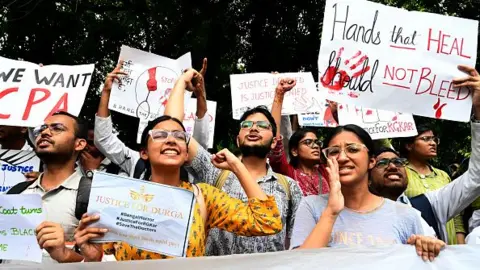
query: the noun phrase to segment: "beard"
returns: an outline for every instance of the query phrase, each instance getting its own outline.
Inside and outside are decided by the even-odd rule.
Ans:
[[[59,149],[54,149],[57,151],[39,151],[35,149],[36,154],[43,163],[48,164],[60,164],[65,163],[71,160],[73,156],[75,151],[72,146],[72,148],[68,149],[67,148]]]
[[[389,198],[393,197],[398,198],[403,193],[404,193],[407,188],[407,185],[393,185],[387,186],[371,182],[371,186],[370,184],[369,189],[373,194],[383,197]]]
[[[242,154],[243,157],[249,157],[266,158],[268,154],[271,150],[271,145],[272,141],[268,142],[270,143],[259,145],[249,146],[244,144],[240,145],[240,150]]]

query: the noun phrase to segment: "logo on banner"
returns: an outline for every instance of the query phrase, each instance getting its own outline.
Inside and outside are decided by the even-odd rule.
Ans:
[[[143,185],[140,187],[140,191],[138,192],[134,190],[130,189],[130,197],[134,200],[142,200],[146,202],[147,203],[152,201],[154,197],[154,195],[152,194],[146,194],[145,192],[145,188]]]

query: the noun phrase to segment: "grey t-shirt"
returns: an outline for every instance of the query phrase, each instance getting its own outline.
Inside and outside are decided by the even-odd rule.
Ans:
[[[384,203],[377,210],[367,213],[358,213],[346,208],[340,214],[337,218],[333,228],[328,246],[333,247],[374,246],[397,244],[405,244],[410,236],[414,234],[424,235],[420,220],[414,209],[406,205],[385,199]],[[296,217],[291,240],[291,247],[296,248],[303,244],[314,228],[319,220],[322,213],[327,205],[328,199],[328,194],[325,195],[304,197],[301,202],[296,213]]]

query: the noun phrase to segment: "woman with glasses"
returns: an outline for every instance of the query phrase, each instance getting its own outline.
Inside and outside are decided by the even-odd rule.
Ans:
[[[188,157],[188,146],[190,138],[181,121],[170,116],[164,115],[149,123],[142,135],[142,145],[141,158],[147,162],[149,179],[153,182],[183,188],[194,192],[196,199],[193,221],[190,230],[187,257],[203,256],[205,252],[206,237],[210,229],[216,228],[244,236],[259,236],[272,235],[278,233],[283,229],[279,211],[274,197],[266,195],[238,158],[226,149],[213,155],[211,161],[217,168],[230,171],[235,174],[248,197],[248,203],[232,198],[226,193],[207,184],[203,183],[197,185],[181,180],[180,175],[180,169]],[[101,217],[96,217],[85,215],[75,235],[76,243],[87,261],[101,261],[104,249],[106,254],[114,254],[117,260],[166,259],[166,255],[160,254],[139,249],[126,243],[111,243],[104,246],[89,243],[89,239],[101,237],[106,231],[101,228],[87,227],[87,225],[93,223]],[[175,86],[184,89],[197,73],[191,70],[182,75]],[[174,93],[182,92],[178,90]]]
[[[415,197],[430,191],[437,190],[451,182],[449,175],[444,171],[434,167],[428,162],[437,156],[437,151],[440,140],[429,126],[421,125],[417,126],[418,136],[400,139],[400,147],[399,149],[401,156],[406,158],[409,162],[406,169],[408,180],[408,186],[405,195],[409,198]],[[460,215],[447,222],[448,244],[465,244],[465,234],[464,223]]]
[[[278,127],[276,135],[276,146],[269,155],[269,163],[275,172],[289,176],[297,182],[302,191],[304,196],[322,194],[328,193],[329,191],[327,176],[324,165],[320,163],[321,161],[321,154],[322,142],[318,139],[314,130],[308,129],[299,129],[290,137],[288,146],[290,162],[287,161],[287,157],[283,143],[283,139],[280,133],[281,119],[281,111],[283,104],[283,100],[286,93],[295,87],[296,83],[295,79],[285,78],[279,81],[275,91],[275,98],[272,107],[272,114]]]
[[[292,247],[305,249],[327,247],[342,247],[379,246],[397,244],[413,244],[420,248],[420,254],[423,258],[432,260],[437,254],[444,243],[434,238],[423,236],[420,218],[412,208],[400,203],[395,202],[373,194],[369,191],[368,184],[370,171],[375,165],[375,160],[372,155],[373,147],[372,139],[366,131],[355,125],[348,125],[334,129],[333,133],[327,140],[326,148],[322,151],[327,161],[330,186],[330,194],[304,197],[297,211],[292,240]]]

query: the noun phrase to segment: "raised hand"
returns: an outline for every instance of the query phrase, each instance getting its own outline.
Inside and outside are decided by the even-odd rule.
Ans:
[[[429,236],[419,235],[412,235],[407,241],[407,243],[416,247],[417,255],[421,257],[425,261],[429,260],[433,261],[435,257],[437,257],[442,249],[446,246],[445,242],[435,238]]]
[[[276,93],[284,95],[286,93],[292,89],[296,86],[296,80],[292,78],[283,78],[278,82],[275,92],[276,90]]]
[[[237,157],[227,149],[223,149],[217,153],[212,155],[212,162],[214,166],[220,169],[234,171],[237,165],[241,163],[241,162],[238,157]]]
[[[116,67],[115,68],[112,72],[107,74],[104,85],[103,90],[104,91],[110,92],[114,81],[115,80],[119,83],[121,83],[120,77],[123,75],[127,75],[127,73],[126,73],[121,70],[123,65],[124,60],[120,60]]]
[[[82,255],[84,256],[85,262],[101,261],[103,254],[103,249],[102,244],[97,244],[88,242],[92,239],[104,237],[103,236],[109,230],[100,228],[86,227],[91,223],[93,223],[99,220],[101,218],[98,216],[90,216],[85,213],[82,217],[80,223],[75,232],[74,238],[76,243],[80,250]]]
[[[344,208],[344,197],[341,191],[341,186],[339,174],[339,167],[338,163],[336,159],[328,159],[327,162],[327,168],[326,168],[328,175],[330,189],[329,198],[327,206],[327,209],[330,210],[333,215],[338,215]]]

